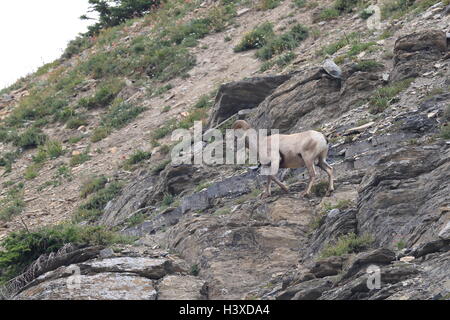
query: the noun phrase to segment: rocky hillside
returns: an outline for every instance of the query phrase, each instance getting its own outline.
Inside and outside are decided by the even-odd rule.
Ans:
[[[374,10],[371,1],[248,1],[190,2],[169,0],[157,11],[114,28],[103,30],[96,38],[81,37],[71,43],[62,57],[0,92],[0,236],[3,240],[0,255],[0,274],[3,298],[17,299],[450,299],[450,91],[450,7],[448,1],[380,1]],[[209,127],[226,128],[234,118],[245,119],[256,128],[275,128],[286,134],[312,129],[324,132],[330,145],[329,160],[335,171],[335,193],[326,197],[326,174],[320,173],[311,198],[300,197],[309,177],[305,169],[287,170],[279,173],[291,192],[287,194],[275,187],[271,198],[260,198],[265,182],[255,167],[239,165],[170,165],[171,133],[176,128],[192,129],[193,121],[203,121],[205,130]],[[333,59],[342,73],[341,79],[332,78],[322,67],[326,58]],[[380,281],[374,288],[369,285],[373,279]]]

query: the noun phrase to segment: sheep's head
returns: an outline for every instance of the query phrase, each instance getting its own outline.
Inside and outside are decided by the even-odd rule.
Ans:
[[[246,121],[242,120],[239,120],[235,121],[231,129],[238,130],[240,129],[245,131],[251,128],[251,127]]]

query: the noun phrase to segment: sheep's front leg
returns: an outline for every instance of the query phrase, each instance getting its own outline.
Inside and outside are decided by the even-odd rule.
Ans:
[[[275,178],[277,177],[273,175],[269,177],[275,182],[275,183],[279,185],[281,189],[282,189],[287,193],[289,192],[288,188],[277,178]]]
[[[305,158],[305,165],[308,171],[310,179],[306,190],[302,195],[308,197],[310,196],[312,187],[314,183],[316,174],[314,166],[314,161],[308,159],[307,161]]]
[[[261,195],[261,199],[267,198],[267,197],[271,196],[271,177],[269,174],[267,177],[267,183],[265,189],[265,190]]]

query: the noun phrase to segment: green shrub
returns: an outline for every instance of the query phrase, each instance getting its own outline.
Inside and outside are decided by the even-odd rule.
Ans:
[[[407,246],[405,242],[401,240],[402,241],[397,242],[396,245],[396,246],[398,250],[402,250],[403,249],[407,247],[405,246]]]
[[[306,6],[307,2],[306,0],[293,0],[293,2],[295,6],[295,7],[300,8],[302,8]]]
[[[363,10],[362,10],[359,15],[361,19],[366,20],[373,15],[375,11],[372,9],[367,8]]]
[[[208,113],[206,109],[202,108],[198,109],[195,109],[190,112],[188,116],[178,122],[177,127],[180,128],[188,129],[192,127],[193,126],[195,121],[200,121],[205,119],[208,115]]]
[[[112,102],[123,87],[123,82],[117,81],[112,81],[100,87],[92,97],[80,99],[79,104],[82,107],[89,109],[106,107]]]
[[[51,159],[55,159],[64,154],[65,153],[61,143],[57,141],[48,141],[45,145],[44,147],[46,152],[50,158]]]
[[[207,94],[203,95],[202,95],[196,103],[195,102],[194,108],[209,108],[213,105],[214,101],[212,99],[211,95]]]
[[[68,59],[75,55],[76,55],[87,49],[92,46],[92,42],[90,38],[86,36],[78,36],[77,38],[69,42],[69,43],[62,56],[63,59]]]
[[[271,23],[267,22],[258,26],[254,29],[245,35],[238,45],[234,48],[234,52],[240,52],[263,47],[270,39],[274,37],[273,26]]]
[[[446,139],[450,139],[450,122],[447,122],[447,124],[442,126],[440,132],[440,134],[441,138]]]
[[[100,141],[107,137],[111,132],[111,129],[107,127],[102,126],[97,128],[93,131],[91,138],[91,141],[95,143],[96,142]]]
[[[328,213],[332,210],[334,209],[345,210],[353,206],[353,202],[350,200],[341,200],[334,204],[334,205],[327,203],[324,204],[323,210],[322,210],[311,220],[310,225],[311,230],[315,230],[321,227],[323,223],[324,223]]]
[[[190,274],[194,276],[198,276],[200,271],[198,264],[193,264],[190,269]]]
[[[346,55],[350,57],[355,56],[362,52],[370,49],[377,44],[375,43],[377,42],[369,42],[365,43],[357,42],[353,44],[352,45],[349,52]]]
[[[336,0],[334,3],[334,8],[340,12],[344,13],[348,13],[352,11],[361,1],[362,0]]]
[[[14,145],[26,149],[30,148],[34,148],[44,144],[47,140],[48,138],[40,129],[36,128],[32,128],[28,129],[23,133],[16,138],[14,142]]]
[[[319,21],[326,21],[336,19],[338,16],[339,18],[340,13],[337,9],[333,8],[325,8],[320,12],[319,17]]]
[[[2,271],[0,279],[1,284],[25,271],[25,269],[41,255],[55,252],[61,248],[66,244],[70,243],[82,247],[97,245],[109,245],[119,243],[130,243],[131,239],[123,237],[100,226],[82,226],[70,224],[65,224],[43,228],[36,231],[29,232],[25,230],[11,233],[1,242],[0,261],[0,268]]]
[[[103,210],[107,203],[115,198],[121,191],[122,185],[117,182],[112,182],[108,184],[103,186],[103,188],[99,189],[93,194],[89,197],[87,201],[78,208],[73,218],[73,222],[78,222],[85,221],[91,223],[96,221],[100,218],[103,213]]]
[[[151,155],[151,152],[147,152],[142,150],[138,150],[135,152],[125,161],[125,165],[130,166],[134,165],[148,159],[150,159]]]
[[[83,135],[78,136],[71,137],[68,139],[68,143],[73,144],[75,144],[82,140],[85,136]]]
[[[164,196],[164,197],[162,201],[162,205],[165,206],[169,206],[174,202],[174,198],[173,195],[166,193]]]
[[[279,67],[283,67],[287,65],[294,59],[295,59],[296,56],[297,55],[292,52],[287,52],[289,53],[284,54],[277,58],[275,62]]]
[[[17,127],[21,126],[30,121],[35,121],[34,126],[38,126],[39,122],[42,126],[47,121],[49,116],[58,112],[58,110],[65,108],[68,104],[68,100],[60,94],[55,93],[54,89],[50,86],[43,89],[32,88],[29,95],[21,99],[19,105],[13,109],[13,110],[6,119],[6,124],[10,126]]]
[[[321,197],[325,196],[328,189],[328,182],[324,181],[322,181],[314,185],[313,186],[311,190],[316,196]]]
[[[66,107],[56,111],[56,112],[53,117],[53,121],[56,122],[65,123],[76,116],[76,113],[74,109],[70,107]]]
[[[69,129],[78,129],[79,127],[88,125],[88,122],[85,116],[76,116],[71,118],[67,121],[66,126]]]
[[[384,19],[388,18],[392,16],[399,17],[403,15],[411,8],[415,1],[416,0],[389,0],[384,2],[381,8],[382,19],[383,18]]]
[[[276,8],[281,2],[281,0],[259,0],[259,4],[257,6],[258,9],[263,10],[268,10]]]
[[[41,76],[48,73],[50,70],[60,65],[60,60],[58,60],[48,63],[45,64],[39,68],[38,69],[35,73],[34,75],[37,76]]]
[[[378,70],[382,68],[383,68],[383,64],[380,63],[374,60],[366,60],[362,61],[358,61],[355,67],[356,70],[359,71],[371,71]]]
[[[395,97],[401,92],[407,89],[414,80],[414,79],[410,78],[391,84],[390,85],[376,90],[372,97],[370,98],[369,102],[371,106],[369,112],[372,114],[377,114],[382,112],[387,109],[389,105],[391,100]]]
[[[301,41],[305,40],[308,36],[308,29],[300,24],[296,24],[298,25],[293,26],[291,30],[283,34],[274,37],[265,45],[257,51],[256,56],[262,60],[269,60],[275,55],[282,53],[284,51],[291,50],[295,48],[299,45]]]
[[[70,160],[70,166],[74,167],[79,165],[85,162],[90,160],[91,156],[90,158],[89,151],[87,150],[84,152],[79,154],[73,155],[71,159]]]
[[[320,50],[318,52],[319,55],[332,55],[347,45],[352,44],[350,43],[359,37],[359,36],[357,32],[353,32],[335,42],[325,46]]]
[[[166,121],[166,123],[158,128],[152,133],[152,139],[156,139],[154,140],[160,139],[166,136],[171,132],[176,129],[176,123],[175,119],[171,119],[171,120]]]
[[[102,175],[100,176],[96,176],[92,177],[81,186],[80,193],[80,197],[85,198],[89,195],[100,190],[104,188],[108,181],[108,177]]]
[[[165,93],[173,88],[173,85],[169,83],[169,84],[164,85],[155,90],[152,94],[152,96],[159,96]]]
[[[23,177],[27,180],[31,180],[36,178],[41,167],[42,166],[38,164],[35,164],[28,166],[25,171]]]
[[[443,119],[449,121],[450,121],[450,103],[445,109],[443,113]]]
[[[8,152],[4,154],[0,158],[0,166],[5,168],[6,172],[10,172],[12,168],[12,165],[15,161],[18,158],[19,154],[16,150],[15,152]]]
[[[13,216],[18,215],[22,212],[25,206],[25,202],[23,201],[24,183],[20,183],[15,186],[11,187],[6,194],[6,197],[0,201],[0,221],[9,221]],[[1,249],[0,252],[1,255]]]
[[[126,228],[129,228],[140,224],[144,222],[148,216],[146,213],[139,212],[128,218],[125,222]]]
[[[136,107],[131,104],[127,103],[121,103],[112,106],[102,120],[102,125],[106,127],[110,127],[112,128],[119,129],[125,126],[137,117],[137,116],[147,109],[143,107]]]
[[[339,256],[350,253],[357,253],[368,249],[373,242],[373,238],[369,235],[358,236],[353,233],[349,233],[351,234],[344,235],[338,238],[335,244],[329,244],[323,249],[321,253],[321,257],[324,258],[332,256]]]
[[[157,175],[158,174],[166,168],[167,166],[171,161],[169,160],[165,160],[157,164],[152,168],[151,172],[153,175]]]

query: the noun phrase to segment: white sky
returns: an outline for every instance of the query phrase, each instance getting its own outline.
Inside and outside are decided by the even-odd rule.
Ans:
[[[87,31],[87,25],[94,22],[80,20],[79,16],[86,13],[88,8],[88,0],[0,0],[0,89],[12,84],[21,77],[33,72],[39,67],[60,57],[68,42],[76,37],[78,33]]]

